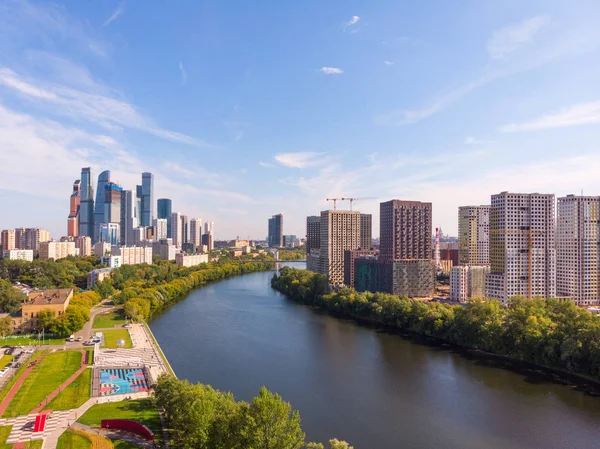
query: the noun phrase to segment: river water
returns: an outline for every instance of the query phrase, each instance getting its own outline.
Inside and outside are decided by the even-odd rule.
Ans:
[[[262,385],[280,394],[300,411],[303,426],[309,440],[325,441],[334,437],[347,440],[358,449],[441,448],[480,448],[503,449],[541,448],[600,448],[600,399],[588,396],[569,387],[526,377],[519,374],[465,358],[450,351],[417,344],[397,336],[379,332],[316,312],[308,307],[294,303],[270,288],[271,272],[249,274],[215,283],[194,292],[151,322],[150,326],[178,377],[209,384],[216,388],[233,392],[238,399],[251,400]]]

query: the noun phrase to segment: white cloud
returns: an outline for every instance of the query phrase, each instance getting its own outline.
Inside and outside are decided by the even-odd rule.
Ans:
[[[384,64],[390,66],[390,65],[394,65],[394,62],[390,61],[386,61],[388,60],[384,61]]]
[[[105,94],[106,88],[94,85],[88,92],[56,84],[51,84],[38,80],[27,80],[8,68],[0,68],[0,86],[4,86],[23,95],[33,101],[53,104],[52,112],[71,117],[76,120],[87,120],[101,125],[109,129],[123,127],[135,129],[148,133],[167,140],[201,147],[211,145],[186,135],[158,127],[148,118],[139,113],[133,105],[124,100]]]
[[[183,64],[181,60],[179,60],[179,69],[181,77],[181,84],[184,85],[186,84],[187,80],[187,73]]]
[[[570,106],[552,114],[548,114],[528,122],[508,124],[500,128],[500,132],[513,132],[534,131],[547,129],[568,127],[589,124],[600,124],[600,100],[595,102],[583,103]]]
[[[486,141],[480,140],[477,139],[472,136],[466,136],[464,140],[464,144],[469,145],[481,145],[486,143]]]
[[[329,67],[328,67],[325,66],[318,70],[321,71],[323,73],[327,75],[335,75],[342,74],[343,72],[343,70],[339,68]]]
[[[544,15],[539,15],[525,20],[518,24],[509,26],[495,32],[487,43],[487,51],[490,58],[496,60],[501,59],[505,59],[525,45],[533,40],[535,36],[545,25],[549,23],[549,17]]]
[[[275,167],[272,163],[261,161],[259,161],[259,165],[265,168],[273,168]]]
[[[346,26],[352,26],[356,24],[360,21],[360,17],[355,15],[347,22]]]
[[[298,152],[294,153],[280,153],[275,155],[274,159],[280,164],[287,167],[294,168],[305,168],[314,166],[322,164],[324,161],[322,157],[325,153],[307,152]]]
[[[107,26],[118,18],[124,11],[124,10],[121,3],[111,15],[103,24],[102,26],[105,27]]]

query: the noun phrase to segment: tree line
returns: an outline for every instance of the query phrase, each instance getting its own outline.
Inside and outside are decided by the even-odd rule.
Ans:
[[[502,306],[499,301],[475,299],[464,305],[417,301],[383,293],[360,293],[351,288],[343,288],[336,291],[329,291],[327,276],[308,271],[284,267],[272,280],[272,287],[294,300],[323,309],[334,315],[351,318],[368,324],[431,337],[465,348],[475,349],[569,372],[584,375],[600,381],[600,317],[576,306],[572,302],[551,298],[536,298],[529,300],[522,297],[516,297],[510,300],[507,306]]]
[[[257,395],[250,403],[243,401],[236,401],[231,393],[224,393],[202,384],[192,384],[185,380],[179,380],[172,376],[162,375],[158,380],[155,390],[154,398],[157,408],[164,411],[164,415],[170,430],[172,446],[183,449],[325,449],[322,443],[307,443],[301,425],[299,412],[279,396],[262,387]],[[345,442],[334,439],[329,441],[329,449],[353,449]]]

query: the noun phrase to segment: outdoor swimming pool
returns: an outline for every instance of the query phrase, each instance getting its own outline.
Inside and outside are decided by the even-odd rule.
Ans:
[[[100,369],[100,396],[106,396],[120,394],[124,394],[148,391],[147,379],[142,368],[125,368],[123,369]]]

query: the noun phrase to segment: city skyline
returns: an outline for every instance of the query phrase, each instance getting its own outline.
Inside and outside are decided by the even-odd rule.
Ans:
[[[348,196],[409,199],[433,203],[433,226],[457,235],[456,207],[486,203],[489,195],[503,190],[552,193],[559,197],[571,194],[597,195],[595,166],[600,163],[598,117],[600,90],[597,85],[600,7],[592,1],[581,2],[576,10],[564,2],[492,4],[470,1],[457,5],[403,5],[392,2],[349,4],[306,2],[301,5],[253,8],[219,4],[207,11],[199,4],[177,5],[167,11],[131,3],[110,21],[120,4],[69,1],[58,3],[1,1],[0,49],[4,55],[0,70],[0,202],[13,213],[1,215],[0,228],[43,226],[56,235],[64,235],[65,199],[71,192],[75,172],[90,165],[96,174],[110,168],[112,181],[131,187],[142,171],[155,174],[154,197],[174,198],[175,208],[192,216],[209,216],[219,224],[217,238],[231,238],[240,234],[264,239],[264,218],[275,210],[285,215],[287,232],[301,236],[305,218],[315,208],[326,209],[326,197]],[[378,199],[356,202],[354,209],[377,216]],[[148,20],[158,23],[152,36],[139,36]],[[244,221],[244,232],[235,224]],[[379,223],[374,219],[375,238]]]

